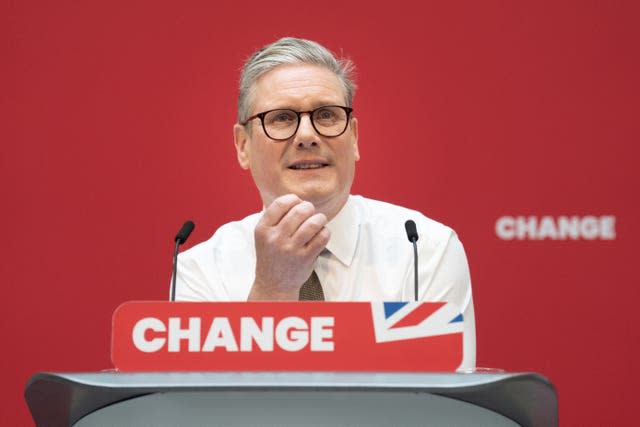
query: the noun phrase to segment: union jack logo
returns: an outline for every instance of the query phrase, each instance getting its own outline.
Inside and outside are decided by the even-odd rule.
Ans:
[[[459,333],[463,333],[463,317],[458,307],[451,303],[439,302],[372,302],[372,312],[376,343],[413,339]]]

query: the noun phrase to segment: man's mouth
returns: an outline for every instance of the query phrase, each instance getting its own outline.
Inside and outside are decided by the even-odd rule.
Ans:
[[[298,163],[300,164],[296,164],[289,166],[289,169],[298,170],[312,169],[316,169],[321,168],[327,166],[327,164],[323,163]]]

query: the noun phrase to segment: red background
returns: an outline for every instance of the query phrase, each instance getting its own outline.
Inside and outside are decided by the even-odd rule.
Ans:
[[[157,1],[97,2],[0,1],[0,191],[4,242],[0,256],[4,306],[1,316],[3,399],[0,423],[12,426],[31,423],[22,394],[27,379],[37,371],[92,371],[108,368],[111,313],[124,300],[165,298],[168,294],[173,235],[184,220],[191,217],[198,225],[187,246],[208,238],[219,225],[258,210],[261,205],[249,175],[237,165],[232,141],[238,74],[243,59],[256,48],[287,34],[315,39],[351,57],[357,63],[359,88],[354,107],[360,122],[360,153],[354,193],[415,208],[456,228],[468,252],[475,293],[479,365],[546,374],[558,387],[562,425],[634,425],[640,350],[635,312],[639,294],[635,262],[638,236],[639,49],[638,2],[609,2],[397,1],[377,6],[370,2],[195,2]],[[616,240],[502,241],[494,234],[495,221],[502,215],[616,215]]]

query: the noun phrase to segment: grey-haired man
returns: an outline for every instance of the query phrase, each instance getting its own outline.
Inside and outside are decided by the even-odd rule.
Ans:
[[[221,227],[211,238],[180,255],[176,294],[179,300],[231,301],[308,299],[304,295],[314,295],[313,299],[340,301],[400,301],[413,300],[413,253],[405,235],[404,222],[410,218],[417,223],[419,259],[419,296],[421,300],[454,302],[462,309],[465,319],[463,368],[475,366],[475,326],[470,277],[464,249],[453,230],[428,218],[416,211],[350,194],[358,152],[358,122],[351,109],[355,90],[351,76],[352,64],[346,60],[338,60],[322,46],[309,40],[284,38],[260,49],[248,59],[242,71],[238,107],[238,122],[233,128],[239,166],[250,171],[261,196],[264,210]]]

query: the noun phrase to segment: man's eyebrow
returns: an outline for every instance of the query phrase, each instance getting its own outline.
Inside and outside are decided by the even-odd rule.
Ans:
[[[314,110],[326,106],[332,106],[336,105],[340,106],[344,104],[346,105],[344,101],[336,103],[336,101],[328,101],[326,102],[319,102],[313,103],[311,108],[308,110]],[[285,104],[287,105],[270,108],[262,111],[267,111],[285,109],[296,111],[309,111],[306,109],[300,109],[291,105],[292,104]]]

